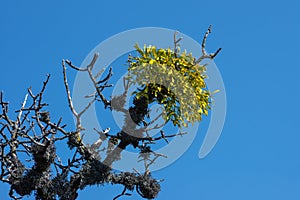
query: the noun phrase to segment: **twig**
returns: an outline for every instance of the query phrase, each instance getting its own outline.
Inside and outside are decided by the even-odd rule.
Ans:
[[[94,66],[94,65],[97,60],[99,56],[99,55],[98,51],[97,53],[95,53],[91,62],[87,67],[87,69],[88,69],[92,70]]]
[[[91,106],[92,104],[93,106],[93,104],[96,100],[96,98],[93,99],[93,100],[89,102],[86,106],[78,115],[79,119],[81,116],[81,115],[85,113]]]
[[[126,194],[126,189],[127,189],[125,185],[124,188],[121,194],[120,194],[113,198],[113,200],[117,200],[119,197],[123,196],[127,195],[125,196],[130,196],[133,194],[127,193]]]
[[[151,121],[146,125],[148,126],[152,124],[156,122],[154,121],[156,121],[162,116],[163,112],[162,112]],[[164,122],[164,124],[165,124],[165,123]]]
[[[160,157],[168,158],[167,157],[167,156],[163,154],[159,154],[154,152],[150,152],[153,153],[155,156],[155,158],[154,158],[146,165],[145,170],[147,172],[149,172],[149,168],[155,161],[156,160]]]
[[[180,133],[168,135],[162,135],[158,137],[154,138],[150,137],[146,138],[141,138],[142,141],[156,141],[161,139],[170,138],[177,136],[181,136],[187,134],[187,132],[180,132]]]
[[[161,137],[166,141],[167,145],[169,142],[166,138],[165,134],[164,134],[163,130],[160,131],[161,135]]]
[[[97,58],[98,58],[98,54],[95,54],[93,59],[91,63],[88,65],[87,70],[90,78],[93,83],[94,86],[96,90],[98,95],[102,101],[104,103],[105,107],[110,106],[111,102],[106,99],[102,93],[99,87],[97,82],[93,76],[92,71],[92,69]]]
[[[202,54],[205,55],[206,55],[205,46],[206,48],[206,41],[208,36],[212,31],[212,25],[210,25],[203,38],[202,43]]]
[[[195,65],[199,63],[204,59],[208,58],[209,59],[214,59],[218,54],[221,50],[223,48],[220,48],[214,53],[209,54],[207,53],[205,48],[206,46],[206,41],[208,36],[212,31],[212,25],[210,25],[203,38],[202,43],[202,56],[195,61],[194,63]]]
[[[133,171],[136,171],[134,172],[141,176],[141,173],[135,168],[133,168]]]
[[[179,55],[177,55],[179,52],[179,42],[184,38],[181,37],[177,39],[177,35],[178,33],[176,30],[173,37],[174,42],[173,40],[174,44],[174,52],[176,57]]]
[[[78,71],[87,71],[87,69],[85,68],[79,68],[72,64],[72,62],[68,60],[65,60],[66,63],[72,68]]]
[[[7,114],[8,110],[8,102],[4,102],[3,99],[3,93],[1,90],[0,95],[0,104],[2,108],[2,115],[7,122],[8,122],[10,126],[13,126],[13,123],[9,118]]]
[[[73,115],[76,117],[78,116],[78,115],[75,109],[74,108],[73,103],[71,97],[70,91],[67,79],[66,71],[65,60],[62,60],[63,72],[64,83],[66,92],[67,92],[67,97],[69,106]]]
[[[103,103],[104,103],[105,107],[105,108],[111,105],[111,102],[106,99],[102,93],[102,90],[106,87],[111,87],[111,85],[107,86],[108,85],[100,86],[99,85],[100,83],[107,82],[108,80],[112,75],[112,69],[111,67],[108,74],[103,80],[97,81],[96,82],[96,78],[97,78],[102,74],[103,70],[101,70],[94,76],[93,76],[92,70],[99,56],[99,54],[97,53],[95,53],[91,62],[86,68],[79,68],[72,64],[71,61],[67,60],[63,60],[64,74],[64,79],[66,80],[65,75],[66,68],[64,63],[66,63],[72,68],[79,71],[87,71],[91,80],[93,83],[94,87],[96,90],[97,94],[100,98]],[[72,113],[76,116],[74,112],[72,110]],[[65,82],[65,87],[66,85],[66,81]],[[69,93],[68,96],[70,96]],[[72,98],[67,98],[70,99]],[[88,105],[87,107],[89,107]],[[70,106],[70,103],[69,104]]]
[[[112,67],[110,67],[108,74],[104,79],[97,82],[97,84],[103,83],[109,80],[111,77],[113,73],[112,72]],[[98,75],[98,74],[94,77],[95,80],[97,76],[98,77],[97,75]]]
[[[93,77],[96,79],[103,73],[105,69],[103,68]]]
[[[48,83],[50,78],[50,74],[47,74],[47,78],[46,79],[43,83],[43,86],[39,94],[38,95],[39,97],[38,104],[39,108],[41,105],[42,97],[46,87]]]
[[[26,104],[28,96],[28,94],[26,94],[21,108],[19,114],[17,118],[17,122],[20,126],[21,115],[22,117],[22,111],[24,108]]]

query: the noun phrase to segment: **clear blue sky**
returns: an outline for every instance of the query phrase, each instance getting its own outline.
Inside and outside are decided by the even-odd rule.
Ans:
[[[297,0],[275,1],[239,1],[235,0],[195,1],[186,0],[182,1],[88,1],[54,1],[1,1],[0,6],[0,90],[5,91],[5,98],[11,102],[13,109],[20,105],[28,87],[32,85],[35,90],[39,89],[47,73],[52,74],[46,97],[55,117],[63,115],[65,120],[71,122],[72,119],[67,107],[62,79],[61,58],[67,58],[78,64],[82,62],[86,55],[100,42],[115,34],[133,28],[151,26],[175,29],[197,40],[201,39],[209,24],[213,24],[214,28],[207,44],[208,51],[213,51],[219,47],[224,48],[215,60],[223,77],[227,94],[228,107],[226,122],[221,138],[212,152],[204,160],[199,160],[198,153],[203,137],[200,133],[189,150],[178,160],[170,166],[154,173],[155,177],[166,179],[162,184],[162,190],[157,199],[246,200],[284,200],[300,200],[300,132],[298,128],[300,108],[299,79],[300,69],[299,64],[300,28],[299,21],[300,17],[299,10],[300,4]],[[92,187],[80,192],[79,199],[109,199],[122,190],[118,186]],[[0,199],[6,199],[7,186],[0,184]],[[74,81],[75,74],[69,70],[70,82]],[[126,197],[122,199],[139,199],[136,195],[131,198]]]

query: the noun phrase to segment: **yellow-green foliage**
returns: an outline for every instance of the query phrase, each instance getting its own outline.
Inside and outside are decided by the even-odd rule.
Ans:
[[[206,87],[205,78],[206,67],[199,64],[194,65],[194,58],[191,53],[187,54],[186,52],[178,53],[177,54],[169,48],[167,49],[158,49],[154,46],[146,46],[146,44],[142,50],[138,45],[134,45],[139,55],[135,57],[130,56],[128,62],[129,68],[128,66],[129,73],[128,78],[133,84],[137,84],[141,87],[133,93],[138,100],[142,95],[147,99],[148,103],[156,102],[160,104],[165,108],[163,116],[166,121],[171,121],[177,127],[186,126],[190,123],[198,122],[202,120],[202,114],[207,115],[210,108],[211,100],[211,94]]]

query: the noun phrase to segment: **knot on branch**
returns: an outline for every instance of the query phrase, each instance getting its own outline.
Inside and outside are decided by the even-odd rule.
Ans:
[[[133,101],[134,106],[131,106],[129,109],[130,117],[132,117],[128,120],[132,120],[134,123],[139,125],[143,120],[148,113],[148,103],[147,98],[146,98],[142,96],[140,98],[136,98],[136,96]],[[126,124],[130,124],[130,123],[126,121]],[[132,121],[131,123],[132,124]]]
[[[152,177],[148,175],[149,176],[139,176],[139,182],[137,188],[137,189],[143,198],[151,199],[156,198],[160,190],[160,185],[157,180],[153,179]]]
[[[8,163],[10,174],[8,178],[9,181],[13,183],[13,182],[17,181],[18,183],[18,181],[22,176],[25,170],[25,167],[18,158],[10,157],[12,158],[8,161],[7,165]]]
[[[47,170],[54,161],[54,160],[56,157],[56,149],[53,143],[53,142],[48,141],[43,144],[36,143],[32,144],[31,149],[32,154],[35,162],[35,166],[34,167],[36,171],[42,171],[40,172]]]
[[[117,174],[113,175],[111,181],[114,184],[119,184],[123,185],[125,189],[131,190],[132,192],[135,186],[137,191],[143,198],[151,199],[156,198],[160,190],[160,186],[158,181],[152,178],[150,174],[145,174],[145,175],[127,172],[119,174]]]
[[[137,135],[140,133],[137,131],[131,130],[126,130],[126,131],[131,133],[129,134],[124,131],[120,131],[122,132],[118,133],[118,136],[122,142],[123,144],[124,142],[124,146],[123,147],[120,142],[119,146],[120,148],[125,149],[128,144],[130,144],[135,148],[138,146],[139,142],[139,138],[141,138],[141,135]]]
[[[115,183],[124,185],[124,187],[127,187],[125,188],[131,191],[133,191],[135,186],[139,183],[138,182],[136,175],[134,173],[126,172],[124,173],[122,173],[117,176],[114,176],[112,182]]]
[[[46,188],[45,189],[50,187],[49,182],[50,184],[50,176],[49,171],[47,171],[41,172],[33,169],[29,171],[22,177],[17,181],[14,181],[14,182],[11,187],[11,189],[16,191],[20,196],[30,195],[32,191],[37,190],[41,190],[42,188]]]
[[[39,113],[40,115],[40,121],[45,122],[45,123],[50,122],[50,115],[48,111],[43,111]]]
[[[81,178],[82,176],[82,181],[80,187],[82,189],[86,186],[88,185],[103,184],[108,181],[108,177],[110,173],[110,168],[102,163],[102,162],[96,159],[91,159],[85,163],[80,172]]]
[[[69,134],[67,144],[70,149],[74,149],[72,148],[77,147],[81,146],[81,144],[80,139],[81,141],[80,133],[78,132],[73,132]]]

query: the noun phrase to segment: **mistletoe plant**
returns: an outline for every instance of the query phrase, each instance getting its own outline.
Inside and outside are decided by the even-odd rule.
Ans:
[[[162,116],[166,122],[171,121],[174,126],[178,126],[179,128],[188,126],[189,123],[194,123],[202,120],[202,115],[207,115],[211,107],[212,92],[213,93],[217,91],[210,92],[205,82],[206,74],[206,66],[199,63],[204,57],[197,60],[192,54],[185,51],[181,53],[179,51],[178,43],[181,39],[176,40],[176,34],[174,38],[175,47],[173,51],[169,48],[165,49],[150,45],[148,46],[144,45],[144,48],[140,48],[136,43],[135,48],[138,53],[138,56],[129,56],[128,63],[129,76],[126,78],[133,83],[139,85],[138,90],[133,93],[136,101],[142,98],[148,105],[154,102],[156,102],[164,107],[164,111]],[[210,57],[214,57],[220,50],[220,48],[215,54],[209,55]]]

